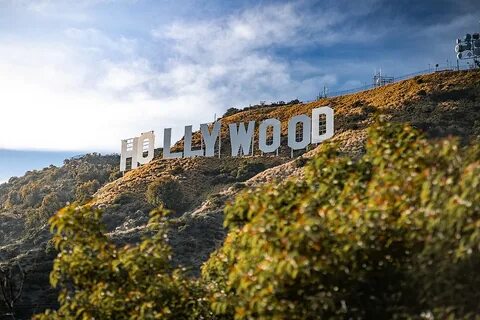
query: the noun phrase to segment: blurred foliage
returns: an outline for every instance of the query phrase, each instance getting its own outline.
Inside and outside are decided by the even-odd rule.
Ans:
[[[170,268],[170,250],[167,244],[163,211],[154,211],[149,226],[156,234],[137,245],[118,248],[108,239],[99,223],[101,212],[88,208],[65,208],[50,220],[55,233],[54,242],[59,251],[51,277],[52,284],[61,288],[59,311],[43,314],[36,319],[305,319],[478,319],[480,312],[480,182],[480,147],[478,143],[462,149],[454,138],[431,143],[411,127],[381,122],[370,130],[365,154],[356,161],[340,153],[335,145],[326,144],[312,161],[306,165],[304,177],[245,191],[225,209],[225,226],[230,230],[224,243],[203,266],[201,280],[188,279],[180,270]]]
[[[370,131],[365,155],[356,161],[341,155],[335,146],[326,145],[307,167],[304,178],[245,192],[226,208],[225,224],[230,230],[224,244],[203,267],[203,276],[209,287],[213,311],[237,319],[415,319],[425,318],[446,319],[472,319],[480,315],[480,276],[478,272],[480,265],[480,149],[477,143],[462,151],[456,140],[447,140],[432,144],[411,127],[381,123]]]
[[[70,202],[76,201],[80,203],[88,201],[101,186],[117,178],[119,158],[115,155],[105,156],[95,153],[66,160],[63,167],[50,166],[41,170],[29,171],[24,176],[11,178],[7,184],[0,185],[0,211],[6,211],[27,216],[27,223],[31,226],[45,223],[50,216]]]
[[[180,210],[184,207],[183,194],[179,183],[171,177],[163,176],[148,185],[146,195],[147,200],[151,205],[156,206],[162,206],[167,209],[176,211]]]
[[[171,255],[170,248],[166,245],[165,218],[166,211],[160,209],[152,212],[148,227],[154,235],[135,246],[117,247],[105,234],[105,228],[100,224],[101,212],[93,208],[69,206],[59,211],[50,221],[51,227],[55,232],[53,241],[58,252],[50,278],[52,286],[60,288],[59,300],[60,308],[55,311],[48,310],[44,314],[38,315],[34,319],[196,319],[206,319],[211,315],[203,288],[197,280],[191,280],[183,276],[182,270],[172,268],[170,264]]]

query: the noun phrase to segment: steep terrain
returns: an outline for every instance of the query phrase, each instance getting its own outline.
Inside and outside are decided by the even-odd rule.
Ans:
[[[21,265],[27,276],[23,297],[17,309],[29,313],[31,309],[39,310],[45,307],[49,303],[55,303],[55,292],[47,286],[51,263],[56,252],[48,250],[47,243],[50,238],[46,221],[54,212],[68,204],[76,201],[81,202],[90,198],[102,185],[119,177],[119,157],[112,155],[89,154],[84,156],[65,160],[62,167],[51,166],[42,170],[29,171],[23,177],[12,177],[7,183],[0,185],[0,267],[2,271],[12,265]],[[0,307],[3,315],[3,301]]]
[[[93,197],[90,203],[106,210],[104,218],[111,236],[120,242],[136,242],[143,234],[149,211],[155,207],[148,192],[157,181],[174,181],[177,190],[182,196],[172,215],[174,222],[169,239],[173,249],[175,262],[188,268],[193,276],[198,274],[199,267],[208,257],[211,252],[222,243],[225,233],[223,226],[223,206],[242,189],[293,176],[301,176],[305,161],[317,152],[316,148],[297,153],[292,160],[286,145],[287,122],[293,115],[308,114],[315,107],[330,105],[335,111],[335,135],[332,139],[342,151],[354,155],[362,153],[367,128],[373,123],[376,115],[381,114],[391,121],[408,122],[423,130],[433,139],[450,135],[458,137],[464,141],[480,136],[480,71],[464,71],[429,74],[360,93],[307,103],[301,103],[282,106],[264,106],[239,112],[222,118],[222,158],[198,158],[165,160],[158,158],[141,168],[128,172],[122,177],[118,176],[118,157],[93,155],[69,161],[61,168],[47,168],[41,171],[32,172],[21,178],[14,178],[0,186],[0,262],[3,266],[13,262],[19,262],[29,270],[20,309],[28,310],[37,305],[34,311],[40,311],[47,305],[55,302],[48,284],[48,273],[55,253],[48,244],[49,234],[45,219],[66,203],[75,201],[84,202]],[[255,156],[242,158],[229,158],[228,123],[258,121],[268,118],[278,118],[282,123],[282,147],[279,157],[261,156],[257,150]],[[193,141],[195,145],[200,145],[200,134],[196,132]],[[184,142],[180,141],[174,148],[181,149]]]

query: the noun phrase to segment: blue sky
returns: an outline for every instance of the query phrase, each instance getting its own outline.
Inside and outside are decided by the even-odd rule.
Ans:
[[[59,157],[86,152],[118,152],[121,138],[127,138],[154,129],[160,142],[163,128],[172,126],[175,138],[182,136],[183,125],[208,122],[231,106],[242,107],[262,100],[271,101],[314,98],[325,84],[332,91],[355,87],[370,82],[373,72],[381,68],[383,72],[395,76],[425,69],[431,64],[453,61],[455,57],[453,50],[455,38],[467,32],[478,31],[480,18],[478,1],[431,0],[427,1],[240,1],[54,0],[0,0],[0,150],[27,150],[29,155],[41,150],[37,161],[20,151],[14,158],[11,152],[0,151],[0,165],[6,167],[0,173],[0,181],[28,170],[45,166],[51,163],[60,164]]]
[[[8,181],[9,178],[13,176],[21,176],[27,171],[33,169],[39,169],[50,165],[51,164],[58,166],[62,165],[64,159],[79,155],[74,152],[69,152],[33,151],[4,150],[0,150],[0,182]]]

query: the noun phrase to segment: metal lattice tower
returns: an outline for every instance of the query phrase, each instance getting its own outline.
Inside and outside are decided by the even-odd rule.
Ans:
[[[480,33],[477,32],[472,34],[467,33],[462,39],[457,39],[456,42],[455,51],[457,54],[457,67],[459,60],[473,60],[474,64],[473,65],[480,69]]]

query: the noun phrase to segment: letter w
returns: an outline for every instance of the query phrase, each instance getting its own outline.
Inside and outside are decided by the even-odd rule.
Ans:
[[[238,130],[236,124],[229,124],[230,135],[231,143],[231,153],[233,157],[238,155],[240,147],[242,150],[242,155],[250,155],[253,136],[255,125],[255,121],[250,121],[248,124],[248,129],[245,129],[244,123],[239,123]]]

